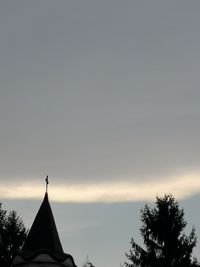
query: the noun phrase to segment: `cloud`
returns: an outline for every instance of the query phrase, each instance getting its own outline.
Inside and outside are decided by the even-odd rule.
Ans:
[[[138,201],[147,201],[154,200],[156,196],[172,193],[177,199],[184,199],[200,192],[200,173],[193,173],[191,174],[187,174],[177,177],[169,177],[161,181],[161,180],[144,181],[136,182],[128,180],[97,183],[83,183],[75,184],[59,183],[55,186],[50,185],[49,192],[51,200],[58,202],[90,203],[100,202],[104,203]],[[0,197],[10,199],[19,199],[42,198],[42,192],[41,183],[35,182],[22,182],[18,184],[13,184],[4,182],[0,182]]]

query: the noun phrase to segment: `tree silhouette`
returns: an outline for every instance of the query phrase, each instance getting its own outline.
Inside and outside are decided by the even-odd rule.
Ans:
[[[13,257],[17,250],[21,248],[24,242],[27,235],[27,231],[23,223],[22,219],[18,216],[16,212],[14,211],[9,212],[7,216],[7,210],[3,210],[0,202],[0,266],[5,267],[9,267],[11,266]]]
[[[87,257],[83,264],[82,263],[82,267],[95,267],[91,262],[89,259],[88,255]]]
[[[157,197],[156,200],[155,207],[151,208],[146,204],[141,211],[141,218],[142,226],[140,230],[144,242],[145,250],[132,239],[130,253],[125,254],[129,261],[124,264],[128,267],[185,267],[198,266],[196,260],[192,259],[192,251],[196,244],[196,237],[194,227],[188,237],[183,231],[187,223],[184,219],[184,210],[179,208],[179,203],[170,195],[166,195],[162,198]]]

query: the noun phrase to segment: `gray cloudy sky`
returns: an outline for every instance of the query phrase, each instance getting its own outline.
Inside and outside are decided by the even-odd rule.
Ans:
[[[175,1],[120,1],[116,0],[98,1],[40,1],[20,0],[16,1],[0,1],[0,121],[1,125],[0,138],[0,197],[8,201],[8,205],[12,210],[13,200],[18,199],[19,206],[15,207],[20,213],[21,198],[34,202],[36,211],[38,202],[31,200],[43,196],[43,179],[47,173],[51,178],[51,195],[53,200],[65,202],[56,205],[62,206],[67,202],[90,202],[90,204],[76,204],[79,208],[86,205],[88,213],[100,204],[106,210],[109,205],[100,202],[121,202],[138,200],[142,201],[155,199],[155,195],[171,192],[181,200],[191,196],[189,203],[194,207],[193,196],[200,192],[199,166],[200,106],[199,74],[200,64],[200,2],[183,0]],[[114,243],[119,242],[112,232],[110,239],[111,245],[110,254],[120,254]],[[104,261],[99,260],[98,249],[93,254],[98,260],[97,265],[107,267]],[[29,224],[27,209],[22,206],[22,213]],[[112,266],[110,257],[108,266],[113,267],[120,263],[120,256]],[[110,226],[118,219],[110,219]],[[114,204],[109,204],[112,214]],[[93,221],[99,223],[98,215]],[[128,229],[125,235],[132,236]],[[83,249],[81,256],[88,254]],[[69,240],[73,241],[73,231]],[[132,219],[138,216],[136,211]],[[76,225],[76,216],[72,223]],[[93,206],[93,202],[99,202]]]

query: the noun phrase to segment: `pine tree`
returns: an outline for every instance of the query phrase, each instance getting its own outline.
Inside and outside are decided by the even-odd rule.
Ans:
[[[5,267],[10,267],[12,262],[13,257],[17,250],[21,248],[24,242],[27,235],[27,231],[24,225],[22,220],[17,214],[15,211],[12,211],[7,214],[7,211],[2,209],[1,204],[0,202],[0,266]]]
[[[184,218],[184,210],[179,208],[179,203],[170,195],[166,195],[162,198],[157,197],[156,199],[155,208],[150,208],[147,204],[141,211],[141,218],[142,226],[140,230],[144,242],[145,250],[132,239],[131,242],[131,248],[130,253],[126,255],[129,261],[125,263],[127,267],[185,267],[198,266],[196,260],[192,259],[192,251],[196,244],[196,240],[195,229],[193,228],[188,236],[183,231],[187,224]]]

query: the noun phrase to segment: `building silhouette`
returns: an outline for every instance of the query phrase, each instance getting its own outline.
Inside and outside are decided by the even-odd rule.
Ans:
[[[71,255],[64,253],[58,233],[51,208],[48,198],[47,189],[42,203],[33,223],[23,247],[14,258],[13,263],[13,267],[50,267],[76,267],[73,257]]]

